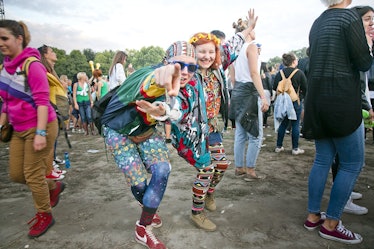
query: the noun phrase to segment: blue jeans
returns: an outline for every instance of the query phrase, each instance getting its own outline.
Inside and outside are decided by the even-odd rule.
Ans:
[[[240,122],[237,118],[235,121],[236,125],[234,147],[234,158],[236,167],[243,167],[245,166],[249,168],[254,168],[261,148],[263,135],[263,114],[261,110],[262,101],[258,97],[258,115],[259,129],[259,133],[258,137],[255,137],[249,133],[240,125]],[[246,143],[248,140],[248,146],[247,151],[245,156]],[[245,163],[246,160],[246,165]]]
[[[308,212],[316,214],[320,212],[321,201],[331,166],[336,154],[338,154],[340,162],[339,168],[331,189],[330,198],[327,211],[327,218],[335,220],[339,220],[343,211],[344,207],[348,200],[358,176],[362,168],[364,161],[364,127],[362,123],[359,128],[351,134],[345,137],[335,138],[319,139],[315,141],[316,154],[314,163],[309,176],[308,189],[309,193],[308,200]]]
[[[276,146],[279,148],[283,146],[283,141],[287,127],[288,127],[289,121],[291,121],[292,135],[292,148],[297,150],[298,146],[299,139],[300,133],[300,117],[302,110],[302,105],[296,101],[292,103],[296,112],[297,120],[290,120],[286,117],[281,123],[278,130]]]
[[[91,106],[90,101],[84,101],[82,102],[78,102],[79,109],[79,113],[81,118],[81,122],[84,123],[92,123]]]

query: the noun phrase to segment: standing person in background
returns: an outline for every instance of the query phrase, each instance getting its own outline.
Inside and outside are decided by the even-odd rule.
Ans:
[[[264,128],[266,128],[270,125],[267,124],[267,120],[270,114],[270,107],[271,99],[273,94],[273,90],[271,76],[270,72],[268,70],[267,63],[265,62],[261,62],[260,70],[260,74],[264,91],[266,100],[269,105],[269,106],[268,110],[263,113],[263,124]]]
[[[42,46],[38,48],[41,56],[41,61],[49,73],[54,77],[54,81],[64,87],[63,89],[49,86],[50,90],[50,99],[55,106],[57,103],[56,97],[57,91],[61,89],[61,91],[68,89],[59,78],[54,68],[54,66],[57,61],[57,56],[53,49],[46,45]],[[57,156],[56,150],[57,150],[58,139],[56,139],[54,146],[54,161],[50,169],[50,174],[47,175],[48,178],[56,180],[60,180],[63,179],[62,173],[67,171],[63,171],[59,168],[59,164],[61,165],[65,163],[65,161]],[[64,120],[60,120],[59,126],[63,125]],[[67,115],[66,119],[68,119],[68,104],[67,107]],[[67,92],[61,93],[67,97]],[[61,111],[62,114],[65,111],[61,110]],[[56,101],[54,104],[52,100]]]
[[[91,110],[93,103],[92,96],[90,91],[90,87],[88,83],[88,78],[85,72],[79,72],[77,75],[78,82],[73,85],[73,94],[74,108],[79,111],[79,116],[80,116],[85,135],[89,135],[88,125],[90,125],[91,130],[91,134],[94,135],[94,128],[95,130],[94,124],[92,119]]]
[[[68,113],[69,117],[65,122],[65,128],[68,132],[70,129],[71,111],[72,102],[71,93],[69,88],[69,84],[71,84],[71,82],[68,78],[67,75],[61,75],[60,78],[61,83],[62,83],[67,95],[69,103],[69,111]]]
[[[258,47],[255,40],[255,32],[252,30],[246,38],[246,42],[243,46],[235,63],[235,86],[232,93],[231,107],[230,114],[234,116],[236,125],[234,147],[235,169],[235,175],[240,176],[245,175],[244,181],[250,181],[264,179],[264,176],[258,176],[255,171],[255,166],[261,147],[263,134],[262,113],[268,110],[269,106],[269,102],[266,97],[262,84],[259,68],[259,56]],[[255,121],[250,130],[242,125],[242,118],[245,118],[245,113],[249,113],[251,117]],[[248,142],[247,152],[245,154],[246,143]]]
[[[281,71],[276,74],[274,81],[273,89],[277,90],[279,83],[282,79],[281,73],[284,73],[285,78],[287,78],[294,74],[291,79],[293,87],[299,98],[292,103],[296,114],[296,120],[289,120],[287,116],[283,119],[277,131],[277,138],[275,152],[278,153],[284,151],[283,142],[286,130],[291,121],[292,133],[292,155],[296,155],[303,154],[305,151],[299,148],[300,128],[300,119],[302,108],[300,97],[301,93],[305,95],[307,88],[307,80],[304,74],[301,70],[296,69],[298,64],[298,60],[295,54],[291,52],[282,55],[282,59],[284,67]],[[278,109],[274,111],[274,116],[276,116]]]
[[[190,38],[190,43],[195,47],[197,56],[197,62],[199,66],[197,74],[202,83],[206,100],[206,105],[209,129],[209,148],[214,166],[214,173],[205,200],[205,208],[211,211],[215,211],[217,207],[214,197],[214,192],[217,185],[222,179],[230,163],[227,159],[221,135],[222,128],[219,127],[219,121],[218,119],[220,112],[225,123],[228,117],[229,97],[226,79],[224,71],[237,57],[245,41],[245,37],[254,29],[258,17],[254,18],[254,11],[252,8],[248,13],[248,28],[242,31],[237,33],[223,44],[221,44],[219,39],[215,35],[208,33],[197,33]],[[199,227],[204,229],[204,223],[207,218],[203,215],[201,210],[193,210],[192,217],[192,221]],[[223,51],[222,58],[220,52]],[[220,46],[223,46],[222,50]]]
[[[82,120],[79,113],[79,109],[75,109],[74,92],[74,84],[75,86],[78,82],[77,76],[75,75],[74,74],[71,87],[72,105],[72,116],[73,124],[72,133],[84,133],[84,130],[82,124]]]
[[[31,191],[35,208],[37,212],[34,218],[29,222],[31,226],[28,234],[30,238],[38,237],[46,232],[55,222],[52,213],[52,207],[58,204],[59,194],[64,190],[64,184],[46,179],[47,171],[53,160],[53,147],[58,131],[58,124],[55,111],[49,100],[49,86],[45,68],[40,62],[36,61],[30,64],[28,75],[19,73],[26,59],[32,56],[40,59],[40,53],[35,49],[27,46],[31,39],[29,31],[25,23],[12,20],[0,20],[0,50],[4,57],[3,68],[0,73],[0,98],[4,101],[1,112],[0,121],[0,128],[9,121],[13,125],[14,131],[9,146],[9,176],[15,182],[27,185]]]
[[[342,213],[364,164],[364,130],[362,114],[361,89],[359,75],[359,71],[366,71],[370,68],[372,61],[372,55],[366,38],[362,20],[355,10],[347,9],[353,0],[324,0],[322,1],[328,8],[313,23],[309,36],[310,58],[308,82],[308,90],[305,101],[305,112],[303,134],[306,139],[315,139],[316,156],[308,179],[308,215],[303,227],[309,230],[314,230],[320,226],[319,235],[324,238],[348,244],[354,244],[361,243],[363,239],[359,234],[352,232],[343,226],[341,219]],[[331,165],[336,155],[340,156],[339,168],[332,186],[326,216],[321,215],[321,203]]]
[[[351,8],[354,10],[361,16],[363,23],[369,47],[373,47],[373,39],[370,35],[373,30],[374,20],[373,22],[374,13],[374,9],[369,6],[359,6]],[[369,112],[369,118],[373,119],[374,115],[372,107],[370,101],[370,97],[366,95],[366,91],[368,87],[368,71],[366,72],[360,72],[361,89],[362,109]],[[344,208],[343,212],[353,214],[359,215],[363,215],[368,213],[368,208],[360,206],[354,203],[353,204],[353,200],[360,199],[362,198],[362,194],[357,192],[352,192]],[[336,156],[331,168],[333,180],[334,182],[339,166],[339,158],[340,157]]]
[[[127,67],[127,77],[129,77],[133,72],[134,74],[135,70],[132,64],[130,63]]]
[[[109,87],[108,82],[105,81],[102,76],[102,71],[99,69],[95,69],[93,72],[94,82],[95,80],[97,88],[96,95],[97,100],[99,100],[109,91]]]
[[[123,51],[117,51],[112,61],[112,63],[109,70],[109,90],[110,90],[120,85],[125,81],[126,77],[124,69],[124,66],[123,66],[127,59],[127,54]]]

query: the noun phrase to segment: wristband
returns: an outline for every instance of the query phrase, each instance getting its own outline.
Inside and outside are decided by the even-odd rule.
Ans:
[[[158,101],[151,103],[156,106],[163,105],[163,106],[165,110],[165,115],[161,116],[159,116],[149,115],[153,118],[159,121],[165,121],[168,119],[172,120],[173,121],[177,120],[182,116],[182,112],[179,109],[175,108],[171,109],[169,105],[164,102]]]
[[[46,130],[43,130],[37,129],[35,133],[35,135],[39,135],[45,137],[47,134]]]
[[[157,106],[162,105],[164,107],[166,114],[162,116],[159,116],[149,115],[153,118],[159,121],[166,121],[169,117],[170,113],[170,109],[169,105],[168,105],[164,102],[158,101],[156,101],[152,103],[152,105]]]

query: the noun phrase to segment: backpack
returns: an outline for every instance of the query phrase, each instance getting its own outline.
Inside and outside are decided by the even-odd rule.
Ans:
[[[280,72],[282,79],[278,84],[276,92],[277,92],[277,95],[286,93],[290,95],[292,102],[297,101],[295,100],[300,101],[298,94],[295,91],[294,87],[293,87],[291,79],[294,75],[299,69],[295,69],[290,75],[287,79],[285,76],[283,70],[280,70]]]
[[[63,121],[65,121],[69,119],[69,100],[63,86],[57,78],[52,74],[48,72],[47,71],[47,75],[50,91],[50,102],[56,111],[56,112],[60,117]],[[30,64],[35,61],[40,61],[35,57],[30,57],[28,58],[27,58],[22,67],[22,72],[25,72],[26,79],[27,81],[27,77],[28,73]]]
[[[50,95],[49,97],[51,105],[54,107],[57,116],[59,127],[64,130],[65,134],[64,135],[67,142],[69,148],[72,148],[67,132],[65,128],[65,121],[69,119],[69,101],[67,95],[64,88],[58,79],[51,73],[47,72],[47,77],[49,85],[50,91]],[[22,66],[21,73],[25,73],[25,92],[29,87],[27,79],[30,64],[35,61],[41,61],[35,57],[28,57]]]
[[[102,135],[102,125],[101,118],[112,97],[120,86],[121,85],[118,85],[107,93],[104,96],[94,103],[94,105],[92,109],[92,118],[95,125],[100,135]]]

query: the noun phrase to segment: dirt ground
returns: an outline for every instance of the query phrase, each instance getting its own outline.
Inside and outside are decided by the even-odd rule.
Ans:
[[[247,182],[234,176],[234,164],[231,165],[216,192],[217,211],[207,214],[217,225],[217,230],[213,232],[206,232],[195,227],[189,220],[191,201],[191,187],[196,171],[171,151],[172,170],[167,190],[158,212],[163,219],[163,226],[153,231],[170,249],[181,249],[192,248],[197,249],[214,248],[237,249],[241,248],[264,249],[296,249],[305,248],[310,249],[319,248],[340,249],[347,248],[364,249],[374,248],[374,168],[374,149],[371,132],[366,143],[366,164],[354,189],[363,194],[363,199],[355,202],[368,208],[369,214],[362,216],[343,214],[342,219],[345,225],[352,230],[361,234],[364,239],[363,243],[350,246],[320,238],[317,231],[309,232],[302,226],[307,214],[307,181],[314,155],[314,143],[300,138],[300,147],[306,150],[305,155],[291,156],[290,135],[285,136],[285,151],[279,154],[274,153],[276,135],[272,127],[264,130],[265,137],[264,146],[261,150],[257,164],[257,174],[266,175],[266,180],[255,182]],[[110,155],[106,156],[103,140],[100,136],[87,136],[69,133],[73,148],[69,150],[71,159],[71,166],[64,180],[67,186],[61,197],[59,204],[52,210],[56,223],[46,234],[36,239],[29,239],[27,235],[28,229],[27,222],[35,213],[30,192],[26,186],[10,182],[8,175],[8,149],[7,144],[0,143],[0,248],[55,249],[59,248],[84,249],[125,249],[132,248],[137,249],[146,248],[134,241],[134,225],[140,214],[140,208],[125,184],[123,175],[117,168]],[[234,130],[224,133],[224,142],[229,160],[233,161],[233,152]],[[62,157],[64,151],[68,151],[64,137],[59,137],[58,155]],[[329,179],[322,209],[326,209],[331,180]]]

